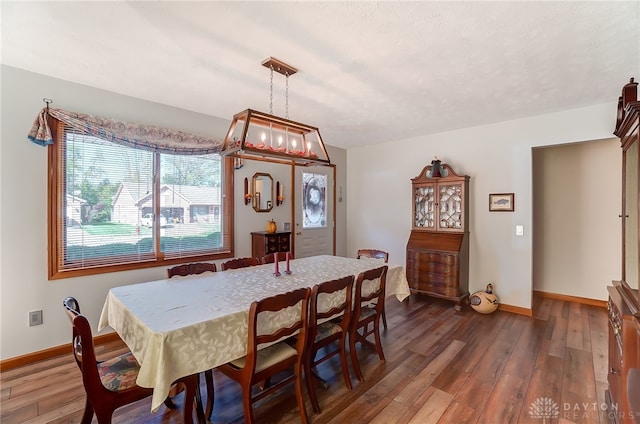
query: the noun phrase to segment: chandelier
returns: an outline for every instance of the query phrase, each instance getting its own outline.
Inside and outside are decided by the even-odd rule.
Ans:
[[[298,72],[295,68],[270,56],[261,64],[271,70],[270,98],[270,114],[251,109],[247,109],[234,116],[222,148],[221,155],[247,159],[269,160],[304,165],[331,164],[327,152],[317,127],[293,121],[288,119],[288,77]],[[273,115],[273,75],[274,71],[286,76],[286,118]]]

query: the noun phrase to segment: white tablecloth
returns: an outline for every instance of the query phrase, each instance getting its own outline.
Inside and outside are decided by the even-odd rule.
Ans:
[[[285,262],[280,263],[281,277],[273,276],[274,264],[155,281],[112,288],[109,292],[99,322],[99,331],[108,325],[115,330],[131,350],[141,366],[137,382],[139,386],[154,388],[152,406],[154,411],[164,402],[173,381],[179,378],[204,371],[246,355],[248,311],[253,301],[302,287],[310,287],[321,282],[359,273],[383,265],[378,259],[355,259],[333,256],[317,256],[291,260],[291,275],[284,274]],[[386,296],[394,296],[402,302],[410,293],[403,266],[390,265],[386,282]]]

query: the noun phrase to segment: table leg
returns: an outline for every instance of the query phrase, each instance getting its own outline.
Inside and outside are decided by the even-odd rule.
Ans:
[[[199,384],[199,377],[197,373],[180,379],[179,382],[183,383],[185,387],[184,404],[183,403],[184,413],[184,424],[193,424],[193,415],[194,399],[195,401],[196,411],[199,424],[206,424],[206,419],[204,413],[200,391]]]
[[[207,419],[211,419],[212,411],[213,411],[214,395],[213,374],[213,370],[208,370],[204,372],[207,391],[207,400],[205,412],[205,416]],[[202,397],[200,394],[200,398]]]

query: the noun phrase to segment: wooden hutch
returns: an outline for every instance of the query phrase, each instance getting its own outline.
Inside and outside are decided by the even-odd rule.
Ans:
[[[460,311],[462,301],[469,296],[468,288],[469,266],[468,197],[469,176],[459,175],[447,164],[442,164],[435,159],[431,164],[425,167],[418,176],[412,179],[412,229],[406,250],[406,267],[407,279],[412,292],[454,301],[456,310]]]
[[[608,378],[609,388],[606,393],[610,421],[620,424],[640,424],[640,300],[639,289],[640,238],[639,223],[640,208],[639,198],[640,174],[638,168],[640,160],[640,102],[637,97],[637,84],[632,80],[623,87],[618,103],[617,123],[614,134],[621,138],[622,156],[622,207],[621,211],[622,245],[622,272],[620,281],[614,281],[612,286],[608,287],[609,339]]]

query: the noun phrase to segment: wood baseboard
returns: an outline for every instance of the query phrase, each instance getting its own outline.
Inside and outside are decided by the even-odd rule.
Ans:
[[[526,308],[504,304],[500,303],[502,304],[499,304],[498,310],[528,316],[530,317],[533,316],[531,308]]]
[[[605,308],[607,307],[607,301],[603,300],[599,300],[574,296],[560,294],[541,291],[534,290],[533,293],[534,296],[539,296],[543,298],[573,302],[593,306]]]
[[[38,351],[15,357],[0,361],[0,372],[41,361],[72,352],[72,348],[71,343],[54,347]],[[113,342],[121,339],[116,332],[105,334],[94,337],[94,344],[97,345]]]

